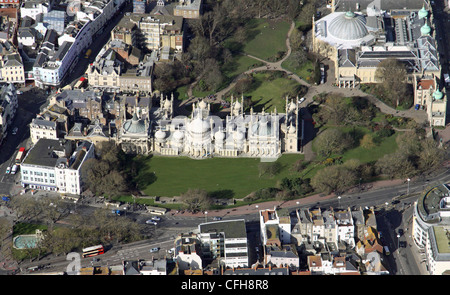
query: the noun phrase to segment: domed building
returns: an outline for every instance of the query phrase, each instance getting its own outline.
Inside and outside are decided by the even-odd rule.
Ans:
[[[360,14],[356,14],[353,12],[349,11],[345,13],[338,13],[330,22],[328,26],[328,31],[330,35],[337,39],[349,41],[359,40],[363,38],[368,35],[368,30],[366,26],[366,17]]]
[[[223,119],[210,114],[210,105],[203,100],[193,104],[191,117],[179,116],[169,119],[159,119],[153,122],[155,132],[151,139],[153,151],[158,154],[170,156],[184,155],[192,158],[201,159],[215,156],[226,157],[256,157],[277,159],[283,151],[292,152],[298,152],[299,131],[298,102],[286,100],[286,114],[278,114],[276,110],[270,113],[263,112],[255,114],[251,108],[250,114],[245,114],[243,97],[240,101],[232,98],[230,114]]]
[[[371,32],[379,29],[376,23],[372,25],[367,25],[367,20],[364,15],[350,11],[345,12],[335,12],[325,16],[316,22],[313,21],[313,50],[325,56],[332,58],[336,53],[336,49],[343,49],[356,48],[364,44],[370,43],[376,38]]]
[[[118,143],[122,148],[125,153],[140,154],[148,154],[150,151],[149,128],[149,124],[148,120],[139,119],[135,111],[132,118],[125,121],[123,124],[117,139]]]

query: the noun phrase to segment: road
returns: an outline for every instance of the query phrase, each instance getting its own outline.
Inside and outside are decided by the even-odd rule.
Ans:
[[[417,199],[417,195],[405,195],[408,189],[407,183],[397,186],[380,189],[373,191],[362,191],[361,193],[343,194],[340,199],[335,198],[327,200],[288,207],[291,211],[301,207],[319,207],[326,208],[330,207],[338,208],[374,206],[381,214],[377,216],[377,223],[379,230],[385,233],[384,237],[393,254],[388,258],[390,270],[393,274],[409,274],[416,275],[422,273],[417,264],[417,258],[412,253],[417,250],[414,245],[410,246],[410,238],[405,248],[398,248],[396,235],[399,229],[403,229],[405,233],[399,241],[405,241],[409,234],[412,206],[405,208],[404,204],[411,204]],[[160,258],[168,255],[167,250],[173,247],[175,238],[178,234],[195,231],[199,224],[212,219],[208,216],[194,217],[188,217],[173,215],[170,212],[164,216],[157,226],[148,225],[150,231],[156,231],[154,236],[150,239],[130,244],[115,246],[99,257],[98,265],[114,265],[119,264],[124,260]],[[252,207],[246,214],[233,214],[233,210],[221,211],[215,214],[223,216],[223,220],[238,219],[245,219],[247,223],[247,231],[249,239],[250,262],[255,262],[259,253],[255,252],[256,243],[259,239],[259,223],[257,209]],[[450,182],[450,172],[446,169],[432,178],[412,181],[409,186],[410,193],[415,194],[421,192],[425,186],[439,183]],[[48,257],[37,262],[21,264],[22,269],[31,266],[51,264],[51,271],[64,271],[69,263],[64,257]],[[131,218],[142,225],[152,215],[135,212],[128,212],[127,217],[123,216],[118,218]],[[77,212],[87,214],[96,208],[83,205],[77,205]],[[82,266],[92,266],[92,258],[82,259]],[[162,248],[156,253],[150,253],[149,250],[154,247]],[[402,194],[403,196],[397,204],[393,204],[393,200]]]

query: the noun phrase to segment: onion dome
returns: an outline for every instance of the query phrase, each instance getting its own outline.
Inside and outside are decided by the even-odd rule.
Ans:
[[[195,119],[190,122],[188,126],[188,130],[192,133],[197,134],[202,134],[207,132],[210,130],[210,126],[208,122],[199,117],[196,117]]]
[[[164,131],[160,130],[158,130],[155,134],[155,138],[159,140],[164,140],[166,137],[166,133]]]
[[[428,12],[425,8],[424,5],[421,10],[420,9],[418,13],[419,19],[426,18],[428,16]]]
[[[350,11],[347,12],[347,13],[339,15],[330,22],[328,29],[329,33],[336,38],[344,40],[357,40],[362,38],[369,34],[366,25],[366,20],[364,16],[359,14],[356,14]]]
[[[243,132],[237,131],[236,131],[233,136],[233,137],[236,141],[241,142],[244,140],[245,136]]]
[[[433,98],[437,100],[441,100],[443,98],[443,94],[438,88],[433,94]]]
[[[184,132],[180,131],[181,130],[176,130],[174,133],[173,138],[178,141],[181,141],[184,137]]]
[[[224,140],[225,138],[225,133],[222,131],[220,130],[216,132],[214,136],[215,140],[220,142]]]
[[[427,35],[429,35],[431,31],[431,27],[427,24],[425,23],[421,28],[421,30],[420,28],[421,34],[422,36]]]

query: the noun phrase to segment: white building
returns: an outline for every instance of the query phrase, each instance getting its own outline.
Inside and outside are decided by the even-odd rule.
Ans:
[[[152,120],[153,129],[150,150],[160,155],[182,155],[197,159],[209,158],[214,156],[229,157],[255,157],[275,160],[284,152],[299,152],[299,146],[301,130],[299,122],[299,114],[298,99],[289,101],[286,97],[286,113],[279,114],[276,109],[268,114],[263,109],[261,113],[255,113],[251,107],[249,115],[244,113],[244,102],[242,97],[241,101],[232,99],[230,114],[224,119],[210,114],[210,105],[203,100],[193,105],[192,115],[190,117],[184,116],[173,117],[173,97],[171,98],[161,98],[161,106],[154,114]]]
[[[425,249],[427,268],[431,275],[439,275],[448,274],[450,270],[450,224],[445,226],[432,226],[428,231],[428,237]],[[445,202],[449,203],[450,199],[447,197]]]
[[[175,252],[174,257],[178,265],[179,271],[188,270],[190,269],[193,270],[203,269],[204,265],[202,255],[200,242],[196,235],[192,234],[185,235],[181,234],[176,238],[175,243]]]
[[[87,159],[94,157],[94,145],[86,141],[79,143],[74,150],[72,141],[45,139],[39,139],[37,143],[30,149],[21,164],[21,183],[23,187],[28,187],[34,189],[48,190],[77,195],[81,194],[83,186],[81,178],[81,167]]]
[[[49,139],[54,139],[54,140],[58,139],[57,123],[55,121],[45,120],[45,119],[41,117],[36,117],[38,118],[33,119],[30,125],[30,136],[32,143],[32,144],[36,144],[38,140],[42,138]]]
[[[47,13],[51,10],[53,2],[54,1],[42,0],[31,0],[29,1],[23,1],[21,5],[20,10],[21,18],[23,18],[27,16],[35,20],[38,14],[43,14]]]
[[[205,258],[207,256],[212,259],[219,259],[221,264],[222,264],[226,267],[249,267],[248,246],[247,233],[246,231],[245,220],[241,219],[239,220],[232,220],[203,223],[199,225],[199,232],[198,236],[202,246],[202,252]]]
[[[420,248],[425,250],[427,271],[433,275],[439,275],[450,269],[450,249],[449,244],[450,238],[450,189],[448,184],[443,184],[428,189],[425,194],[419,197],[414,206],[413,225],[412,229],[413,239],[416,245]]]
[[[118,10],[123,1],[105,0],[97,0],[99,1],[84,2],[76,12],[75,17],[75,21],[78,27],[78,31],[74,33],[71,28],[64,26],[61,31],[61,18],[59,17],[55,25],[62,38],[52,42],[53,47],[45,49],[41,48],[33,68],[36,86],[42,88],[48,86],[58,87],[68,72],[77,64],[78,60],[85,52],[95,39],[96,34],[102,29]],[[83,24],[81,28],[78,25]],[[71,30],[70,34],[67,30]],[[65,34],[69,35],[64,37]]]

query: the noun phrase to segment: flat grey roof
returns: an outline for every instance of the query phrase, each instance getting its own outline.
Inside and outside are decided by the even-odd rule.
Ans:
[[[41,138],[28,152],[22,164],[26,164],[33,165],[51,167],[55,167],[56,164],[59,157],[53,152],[56,151],[64,152],[65,148],[60,142],[59,140]]]
[[[245,220],[242,219],[238,220],[222,221],[203,223],[199,225],[199,229],[200,233],[219,233],[223,232],[226,238],[247,238],[247,236],[245,224]]]

